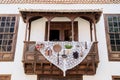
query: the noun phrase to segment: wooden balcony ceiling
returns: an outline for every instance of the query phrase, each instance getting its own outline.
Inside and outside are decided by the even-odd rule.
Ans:
[[[115,4],[113,3],[118,4],[120,3],[120,0],[0,0],[0,4]]]
[[[35,20],[39,18],[46,17],[66,17],[70,18],[74,17],[78,18],[76,17],[80,17],[89,21],[94,22],[95,20],[96,24],[99,20],[102,12],[102,9],[61,9],[55,10],[51,9],[53,10],[49,9],[44,9],[46,10],[42,9],[19,9],[20,12],[24,22],[27,22],[27,18],[28,19],[31,21]]]

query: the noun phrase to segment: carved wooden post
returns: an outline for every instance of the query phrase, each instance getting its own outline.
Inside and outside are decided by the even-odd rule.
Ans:
[[[23,61],[26,60],[26,52],[28,45],[27,47],[27,42],[26,42],[28,39],[28,33],[29,23],[29,19],[27,17],[26,21],[26,25],[25,36],[24,46],[23,55]]]
[[[93,40],[92,29],[92,22],[90,22],[90,33],[91,43]]]
[[[94,29],[95,41],[97,41],[96,29],[96,24],[94,20]]]
[[[26,23],[26,28],[25,37],[25,41],[29,40],[28,39],[28,32],[29,24],[29,20],[27,18]]]
[[[50,20],[48,20],[48,29],[47,40],[47,41],[51,40],[49,39],[50,37]]]
[[[72,41],[74,41],[74,18],[72,21]]]
[[[24,41],[28,40],[27,39],[27,27],[28,23],[26,23],[25,34],[25,40]]]
[[[71,15],[67,17],[71,20],[72,32],[72,41],[74,41],[74,19],[78,16]]]
[[[51,40],[49,39],[50,37],[50,24],[51,20],[55,17],[50,16],[46,16],[46,17],[48,20],[48,28],[47,41]]]
[[[28,36],[28,41],[30,41],[31,31],[31,24],[30,20],[28,24],[29,28],[28,26],[29,31]]]

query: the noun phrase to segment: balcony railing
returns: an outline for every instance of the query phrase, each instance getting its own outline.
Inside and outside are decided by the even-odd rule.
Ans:
[[[62,70],[55,66],[55,64],[53,64],[46,59],[43,55],[42,53],[35,49],[36,45],[35,47],[36,42],[32,41],[29,42],[25,41],[24,44],[23,59],[24,70],[26,74],[34,74],[49,75],[56,75],[63,76],[63,74]],[[93,42],[93,44],[91,46],[90,50],[88,54],[82,62],[73,68],[66,71],[66,76],[82,75],[86,74],[87,75],[92,75],[96,73],[96,71],[99,61],[98,53],[97,42]]]

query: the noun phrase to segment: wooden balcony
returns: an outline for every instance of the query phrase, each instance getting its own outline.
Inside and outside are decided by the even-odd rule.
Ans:
[[[63,72],[58,68],[54,65],[45,59],[45,58],[39,51],[35,50],[35,42],[31,41],[29,42],[24,42],[24,47],[23,58],[24,72],[27,74],[47,75],[52,76],[63,76]],[[75,76],[79,75],[77,76],[84,75],[92,75],[96,74],[96,70],[99,62],[97,43],[98,42],[94,42],[92,45],[90,50],[87,56],[86,57],[80,64],[73,68],[69,70],[67,70],[66,75],[67,76]]]

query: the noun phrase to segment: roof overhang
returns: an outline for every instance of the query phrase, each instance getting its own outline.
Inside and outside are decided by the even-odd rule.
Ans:
[[[24,22],[28,22],[26,21],[32,19],[30,20],[34,19],[32,20],[47,16],[60,17],[62,17],[75,16],[83,18],[89,21],[91,20],[95,20],[96,24],[99,20],[102,12],[102,9],[19,9],[20,12]]]

